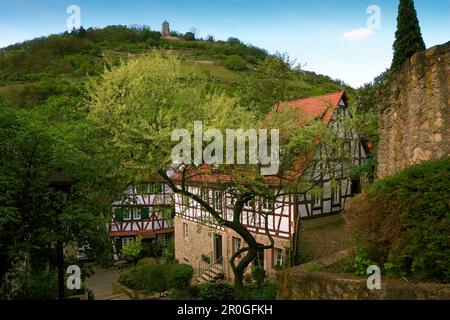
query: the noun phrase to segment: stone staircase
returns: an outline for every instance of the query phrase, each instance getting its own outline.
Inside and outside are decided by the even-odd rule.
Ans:
[[[206,269],[203,273],[196,277],[197,282],[200,283],[211,282],[215,282],[224,278],[223,267],[221,264],[214,264]]]

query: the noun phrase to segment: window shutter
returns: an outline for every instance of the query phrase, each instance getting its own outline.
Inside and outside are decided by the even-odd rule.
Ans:
[[[120,238],[116,238],[115,243],[116,249],[117,251],[121,251],[122,249],[122,239]]]
[[[141,208],[141,219],[144,220],[148,220],[149,218],[149,208],[147,207],[143,207],[145,208]]]
[[[125,213],[123,208],[117,208],[117,210],[115,212],[115,221],[123,221],[124,213]]]

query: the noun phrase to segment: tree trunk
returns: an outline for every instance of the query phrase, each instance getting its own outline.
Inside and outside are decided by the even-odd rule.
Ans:
[[[234,281],[235,289],[240,292],[244,292],[244,285],[243,283],[244,273],[249,264],[255,259],[257,254],[258,246],[256,248],[254,247],[250,247],[247,253],[244,257],[235,268],[234,265],[234,261],[233,257],[230,261],[230,265],[231,264],[234,276]]]

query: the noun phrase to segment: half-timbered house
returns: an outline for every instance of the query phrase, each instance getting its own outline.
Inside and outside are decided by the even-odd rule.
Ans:
[[[302,179],[311,179],[321,185],[322,194],[284,195],[272,202],[265,199],[254,199],[246,204],[240,220],[255,235],[257,242],[268,245],[269,241],[266,232],[266,221],[262,217],[265,211],[273,211],[268,220],[268,229],[274,240],[275,244],[272,250],[266,250],[258,256],[254,263],[263,266],[267,270],[273,270],[284,265],[287,249],[296,254],[298,230],[301,219],[309,219],[341,213],[348,198],[360,191],[361,185],[360,180],[352,180],[351,175],[352,166],[362,164],[368,150],[354,132],[340,132],[338,120],[349,116],[347,98],[344,92],[291,101],[286,105],[301,113],[309,120],[321,120],[326,126],[332,126],[345,137],[346,142],[344,146],[349,155],[346,161],[334,165],[331,171],[323,166],[331,165],[323,160],[329,151],[325,145],[318,148],[313,158],[308,161],[302,174]],[[213,275],[221,273],[228,277],[232,277],[232,272],[228,262],[232,255],[244,245],[243,239],[232,230],[216,224],[208,212],[202,209],[198,203],[175,193],[174,197],[175,211],[174,225],[175,229],[175,244],[176,258],[182,263],[191,264],[199,273],[204,280],[209,280]],[[210,177],[206,187],[204,179],[199,175],[197,179],[203,179],[201,183],[195,179],[185,182],[190,192],[198,195],[212,205],[215,210],[221,212],[224,219],[232,220],[232,197],[217,188],[217,183],[222,177]]]
[[[145,182],[131,186],[125,191],[122,199],[112,203],[112,216],[108,226],[108,232],[114,244],[114,260],[121,259],[121,251],[124,245],[135,240],[137,236],[141,236],[143,240],[143,244],[144,248],[148,248],[153,241],[159,241],[164,245],[173,236],[174,230],[173,224],[168,217],[173,211],[173,202],[172,193],[169,187],[163,183],[155,182]]]

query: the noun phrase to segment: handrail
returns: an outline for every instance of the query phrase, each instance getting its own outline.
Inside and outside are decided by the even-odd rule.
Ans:
[[[219,258],[214,264],[215,265],[220,265],[222,274],[224,274],[224,269],[223,256]]]
[[[213,267],[216,266],[220,266],[221,273],[224,274],[224,268],[223,257],[221,257],[213,262],[212,257],[214,255],[213,251],[206,255],[202,255],[202,257],[200,261],[199,262],[198,275],[200,276],[204,273],[206,272],[210,272]],[[204,261],[207,260],[209,261]]]
[[[213,254],[213,252],[211,252],[206,255],[202,255],[202,256],[199,262],[199,269],[198,267],[199,273],[198,271],[199,276],[201,275],[205,272],[210,269],[211,265],[211,258]],[[204,261],[207,260],[209,261]]]

